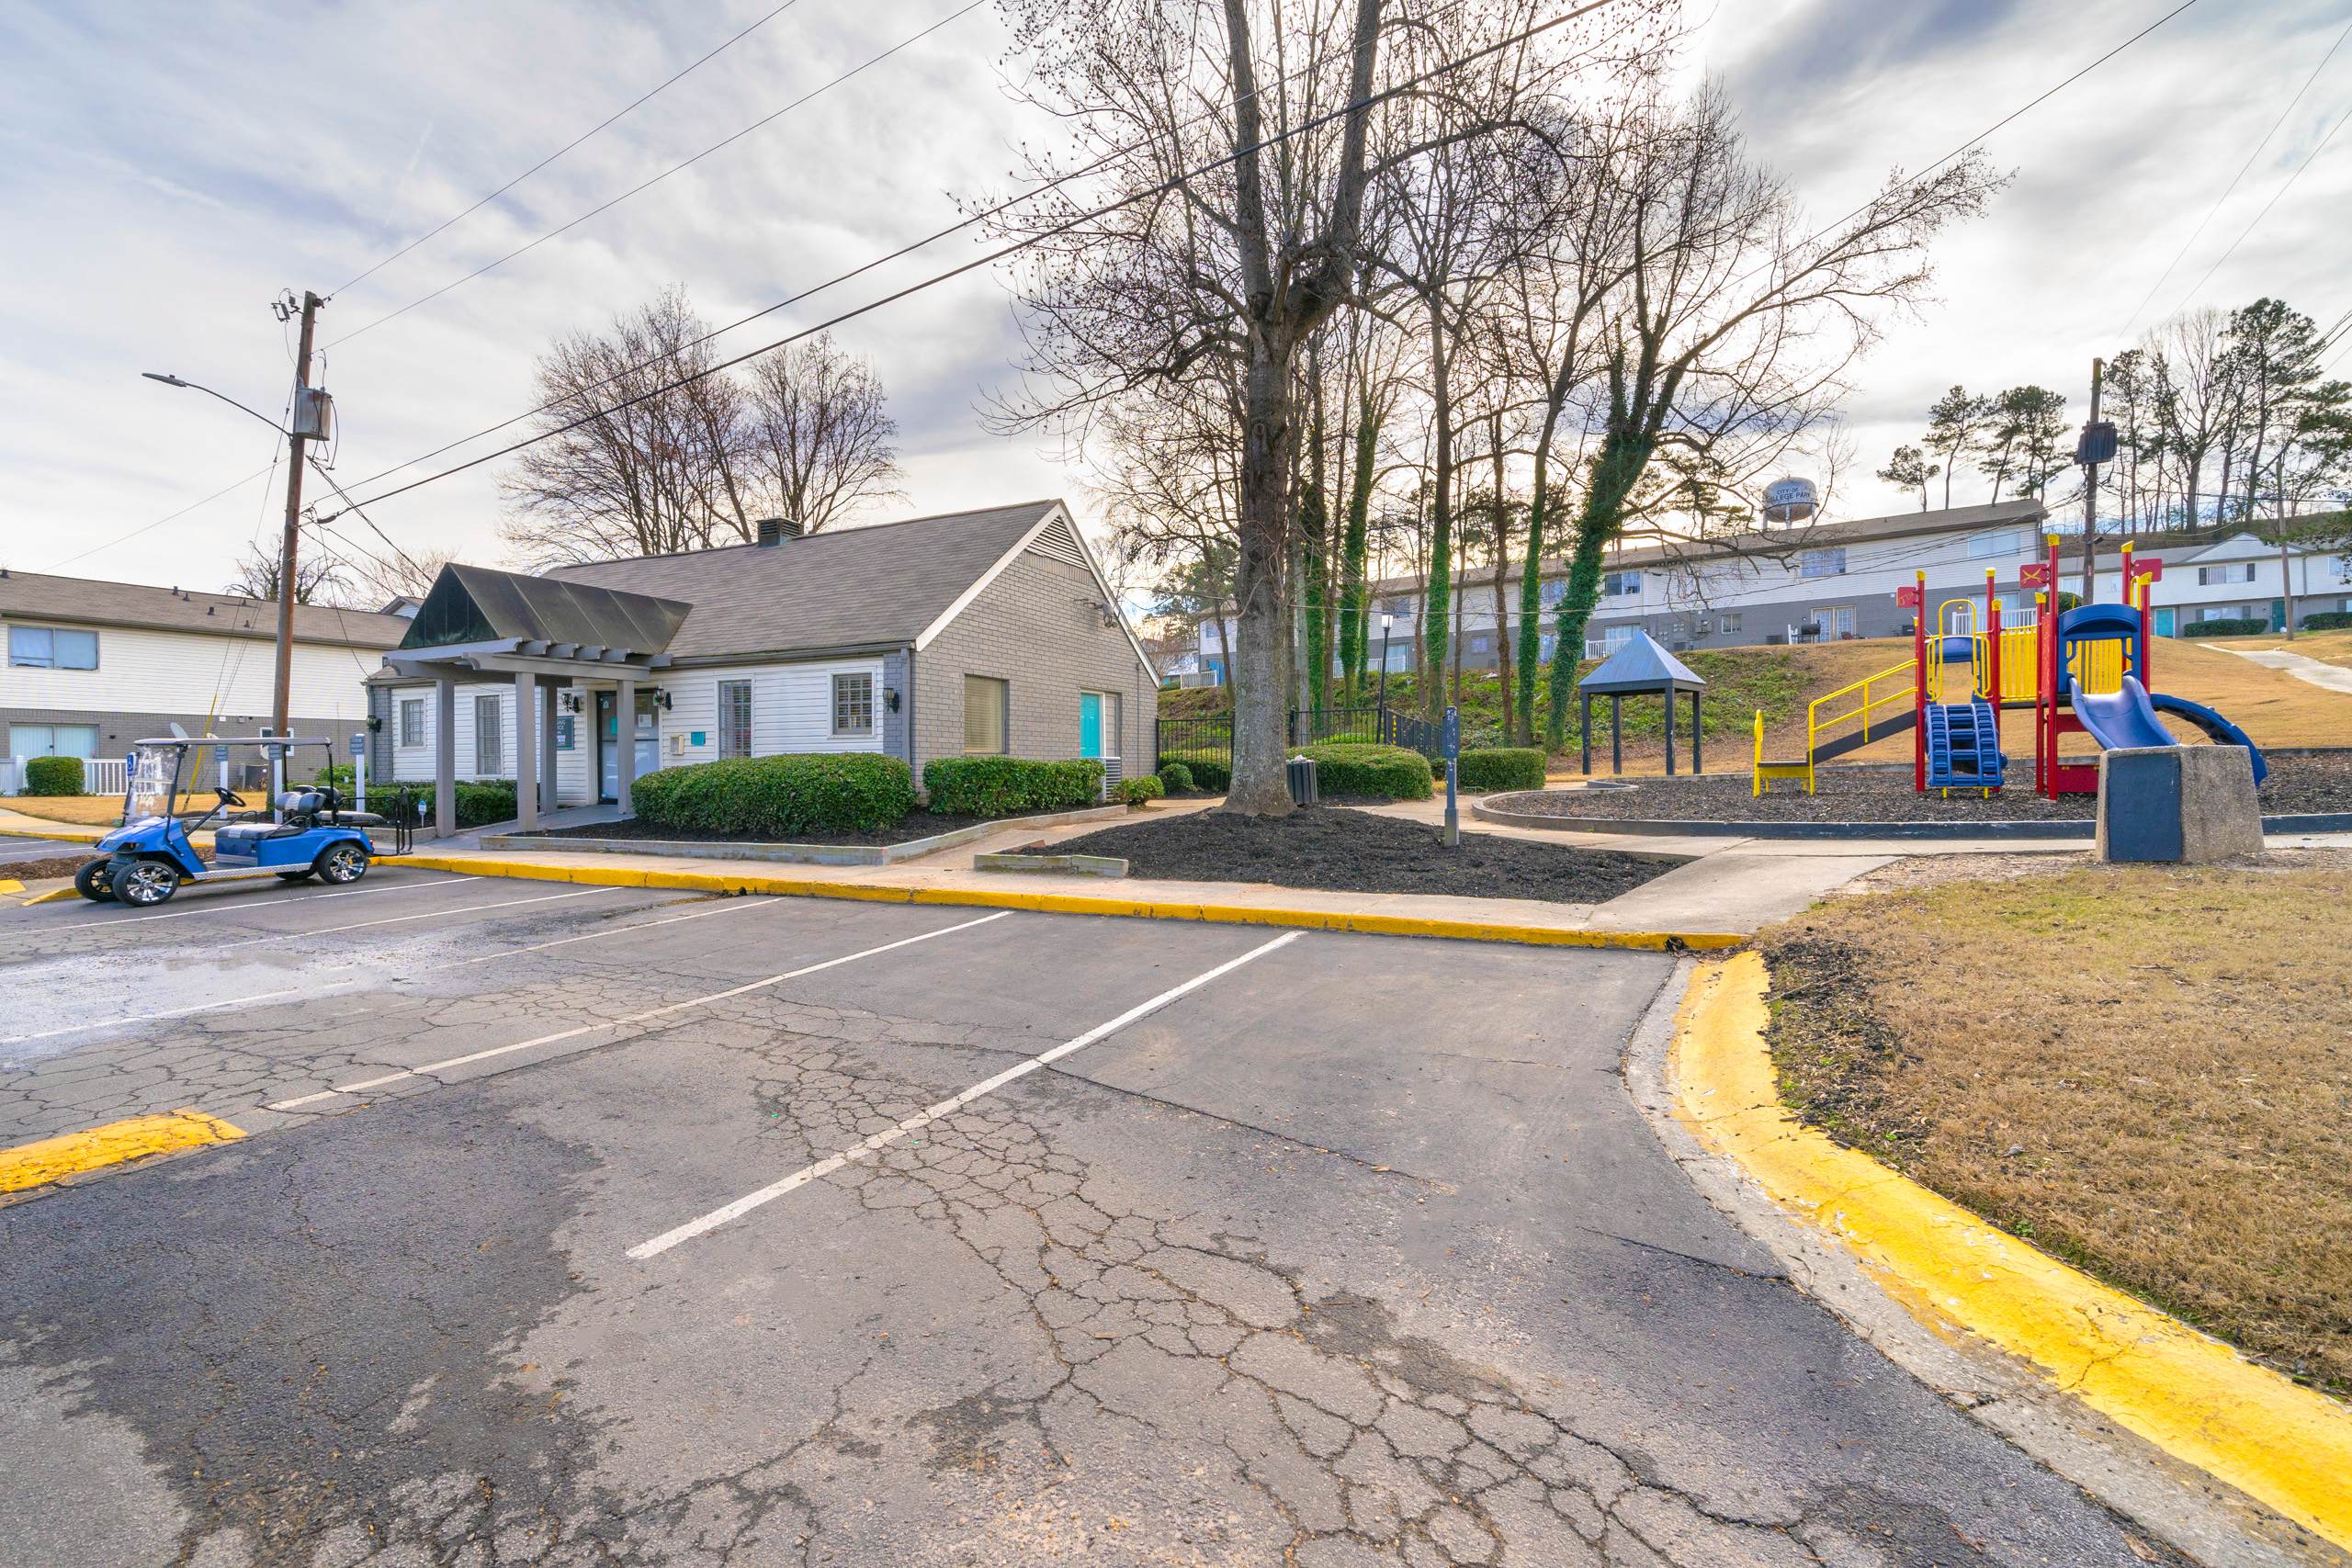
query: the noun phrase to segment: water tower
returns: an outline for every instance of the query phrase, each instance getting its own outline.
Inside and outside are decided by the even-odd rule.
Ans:
[[[1812,519],[1818,512],[1818,492],[1812,480],[1797,478],[1783,478],[1768,485],[1764,491],[1762,514],[1769,525],[1790,525]]]

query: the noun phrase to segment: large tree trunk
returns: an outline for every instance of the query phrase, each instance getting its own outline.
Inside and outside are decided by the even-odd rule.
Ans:
[[[1540,664],[1542,605],[1540,570],[1544,540],[1545,513],[1550,502],[1548,491],[1549,460],[1560,411],[1556,400],[1548,406],[1533,456],[1532,490],[1521,592],[1520,660],[1521,677],[1518,694],[1518,730],[1526,744],[1536,744],[1535,697],[1536,673]],[[1547,725],[1546,742],[1553,751],[1562,748],[1565,739]],[[1562,657],[1563,650],[1555,647],[1555,662]]]
[[[1550,684],[1549,734],[1564,736],[1566,716],[1584,643],[1584,634],[1598,600],[1605,551],[1622,526],[1624,507],[1651,455],[1655,441],[1635,432],[1611,428],[1604,436],[1577,521],[1567,585],[1557,616],[1556,644]]]
[[[1513,743],[1513,663],[1508,601],[1508,577],[1510,555],[1501,414],[1498,409],[1490,417],[1490,457],[1494,481],[1493,545],[1494,556],[1492,583],[1498,687],[1498,709],[1504,743]]]
[[[1293,810],[1284,768],[1286,755],[1283,642],[1290,431],[1287,356],[1277,357],[1263,344],[1255,344],[1245,374],[1245,423],[1238,484],[1238,554],[1236,588],[1240,608],[1235,655],[1234,767],[1225,809],[1255,815],[1282,816]]]
[[[1348,674],[1350,702],[1361,703],[1369,646],[1368,630],[1373,613],[1368,595],[1368,514],[1374,482],[1379,418],[1368,386],[1360,391],[1354,436],[1354,453],[1349,477],[1349,496],[1342,553],[1343,592],[1340,639]]]
[[[1433,298],[1430,302],[1430,386],[1434,423],[1428,611],[1423,623],[1423,639],[1430,678],[1421,688],[1424,715],[1434,717],[1444,705],[1441,699],[1449,664],[1451,617],[1453,612],[1453,536],[1451,500],[1453,463],[1449,369],[1442,303]]]

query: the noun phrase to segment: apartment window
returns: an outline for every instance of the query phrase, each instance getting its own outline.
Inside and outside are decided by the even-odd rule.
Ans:
[[[98,666],[98,638],[95,631],[12,625],[8,629],[8,653],[10,664],[17,667],[63,670],[95,671]]]
[[[399,705],[398,744],[404,748],[415,748],[424,744],[424,702],[422,698],[402,699]]]
[[[1001,679],[967,674],[964,678],[963,749],[966,753],[1003,754],[1009,750],[1009,682]]]
[[[1840,547],[1803,551],[1800,558],[1800,573],[1803,578],[1814,578],[1843,574],[1847,569],[1845,550]]]
[[[746,680],[718,682],[717,688],[716,720],[718,756],[722,759],[748,758],[752,753],[752,682]]]
[[[836,673],[832,678],[832,730],[834,735],[843,737],[870,737],[874,731],[874,677],[870,671]]]
[[[1968,541],[1967,554],[1970,558],[1994,558],[2019,554],[2024,550],[2023,536],[2014,531],[1973,535]]]
[[[1642,574],[1637,571],[1621,571],[1603,574],[1601,592],[1602,597],[1639,595],[1642,586]]]
[[[1556,579],[1544,580],[1540,586],[1541,604],[1546,607],[1555,607],[1565,598],[1567,586],[1566,579]]]
[[[2198,581],[2200,586],[2232,583],[2252,583],[2256,579],[2256,563],[2252,561],[2224,563],[2213,566],[2200,566],[2198,570]]]
[[[479,694],[475,699],[476,759],[475,773],[478,778],[496,777],[503,773],[501,697],[492,694]]]
[[[17,724],[9,728],[8,754],[20,757],[71,756],[86,760],[95,756],[99,735],[95,725],[36,725]]]
[[[1470,636],[1468,651],[1474,654],[1485,654],[1492,651],[1492,637],[1487,633],[1476,633]]]
[[[1743,612],[1724,612],[1719,615],[1717,626],[1719,632],[1728,634],[1743,631]]]
[[[1384,607],[1384,612],[1399,616],[1409,616],[1413,612],[1413,600],[1408,596],[1397,596],[1387,601]]]

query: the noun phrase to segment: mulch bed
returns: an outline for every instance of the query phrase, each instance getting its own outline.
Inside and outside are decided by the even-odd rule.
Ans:
[[[1824,767],[1817,773],[1817,793],[1808,796],[1796,783],[1775,781],[1767,795],[1754,798],[1747,773],[1640,779],[1621,789],[1532,792],[1488,797],[1496,807],[1512,812],[1589,819],[1649,819],[1751,822],[1887,822],[1939,820],[2088,820],[2096,817],[2096,796],[2086,795],[2047,799],[2032,793],[2032,760],[2011,758],[2008,786],[1989,798],[1956,793],[1949,797],[1914,791],[1910,770]],[[2268,777],[2257,794],[2265,815],[2352,812],[2352,756],[2270,757]]]
[[[1258,818],[1209,810],[1114,828],[1051,844],[1050,852],[1113,856],[1128,860],[1130,875],[1137,878],[1258,883],[1323,890],[1506,897],[1574,903],[1600,903],[1654,879],[1679,862],[1544,843],[1465,831],[1458,848],[1446,848],[1436,827],[1336,807],[1312,807],[1281,818]]]
[[[976,826],[989,825],[1004,819],[970,816],[946,816],[918,809],[893,826],[873,833],[827,832],[780,840],[772,836],[653,827],[639,818],[539,830],[537,836],[622,840],[715,842],[788,842],[835,845],[885,845],[899,843]]]
[[[40,879],[74,875],[88,859],[95,858],[95,852],[61,857],[0,863],[0,877],[28,882]]]

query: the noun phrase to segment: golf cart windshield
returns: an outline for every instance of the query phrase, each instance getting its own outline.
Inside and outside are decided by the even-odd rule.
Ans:
[[[185,754],[182,748],[143,745],[134,750],[126,799],[125,825],[149,818],[169,816],[175,805],[181,762]]]

